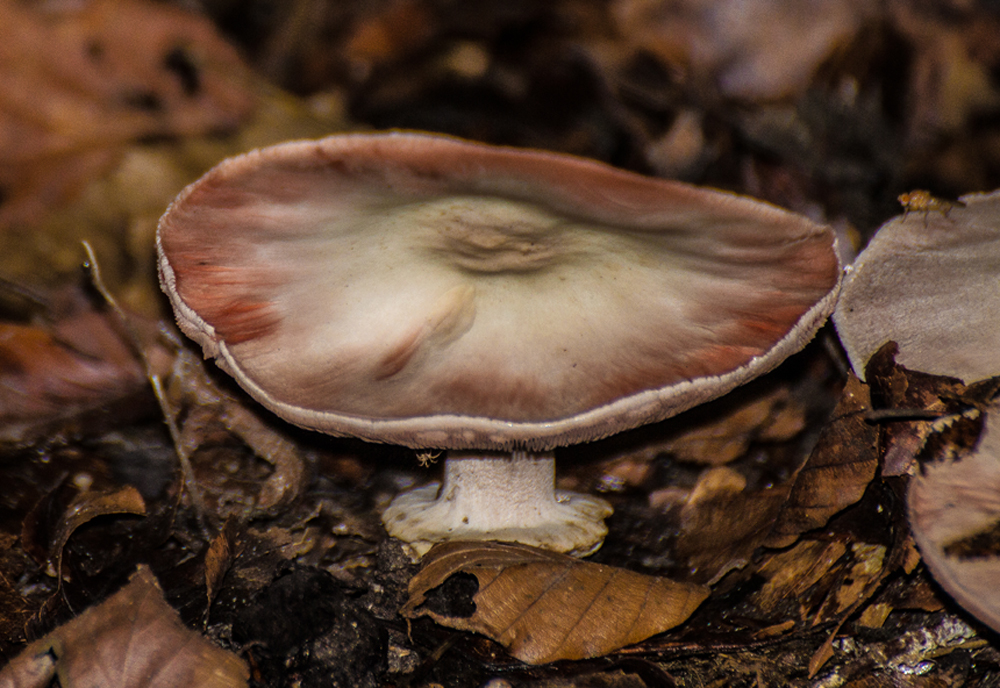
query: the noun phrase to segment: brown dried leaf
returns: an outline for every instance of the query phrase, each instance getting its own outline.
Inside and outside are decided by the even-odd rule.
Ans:
[[[53,423],[99,410],[118,400],[123,400],[142,390],[146,384],[145,374],[114,316],[95,308],[75,290],[53,295],[51,321],[32,324],[0,322],[0,441],[23,442],[32,440],[39,434],[51,434]]]
[[[128,585],[116,594],[28,646],[0,672],[0,688],[42,688],[49,685],[56,675],[62,688],[80,688],[99,685],[120,688],[174,688],[178,686],[197,688],[217,688],[246,686],[249,673],[243,662],[234,655],[215,646],[183,625],[177,614],[165,601],[155,578],[148,568],[140,566]]]
[[[676,560],[684,562],[696,580],[710,584],[732,569],[744,565],[759,546],[788,546],[804,531],[824,524],[829,517],[858,500],[873,477],[877,466],[875,450],[876,428],[867,426],[862,410],[868,406],[866,389],[856,380],[848,388],[834,416],[836,420],[823,434],[808,459],[789,442],[786,451],[776,453],[769,461],[768,472],[763,473],[750,461],[724,466],[716,466],[703,472],[688,495],[678,491],[675,499],[683,498],[674,553]],[[657,494],[664,501],[671,495]]]
[[[488,542],[455,542],[436,546],[424,557],[424,567],[409,583],[410,599],[400,612],[407,617],[427,615],[442,625],[483,634],[503,644],[517,659],[532,664],[597,657],[642,640],[682,623],[708,595],[707,587],[644,575],[522,545]],[[451,616],[420,608],[429,592],[457,573],[472,574],[480,586],[472,600],[476,611],[466,618]]]
[[[809,664],[809,676],[815,676],[825,662],[833,656],[833,643],[844,623],[872,601],[874,595],[891,575],[899,571],[912,572],[914,564],[914,549],[901,513],[893,507],[898,498],[891,486],[876,484],[858,504],[840,514],[832,526],[849,537],[850,546],[816,589],[815,611],[811,614],[814,625],[835,620],[834,626],[823,645],[814,654]]]
[[[754,596],[755,605],[764,610],[772,610],[791,603],[796,605],[799,618],[805,620],[814,610],[812,606],[813,598],[806,594],[823,579],[846,553],[847,548],[844,543],[837,541],[822,542],[817,540],[804,540],[788,550],[769,554],[755,573],[767,581]]]
[[[864,414],[870,407],[868,388],[857,377],[850,375],[830,422],[824,429],[809,459],[796,478],[795,484],[766,544],[773,547],[783,547],[792,543],[803,531],[823,526],[832,515],[858,501],[875,475],[878,464],[877,440],[879,428],[867,422]]]
[[[770,485],[749,485],[745,474],[731,467],[721,466],[704,471],[680,511],[680,533],[674,549],[675,557],[689,568],[696,580],[710,584],[720,579],[726,572],[744,565],[756,549],[764,544],[792,486],[792,474],[784,481]]]
[[[239,553],[240,545],[239,539],[241,524],[235,519],[229,519],[223,528],[211,542],[205,556],[205,576],[207,599],[206,613],[217,594],[226,575],[230,570]]]
[[[748,597],[746,606],[739,607],[739,619],[754,619],[757,637],[766,637],[784,621],[792,620],[798,630],[833,623],[836,628],[872,602],[872,596],[883,588],[887,577],[899,571],[912,572],[914,550],[895,493],[879,483],[866,491],[862,500],[841,513],[824,528],[808,534],[793,546],[782,550],[765,549],[758,553],[752,564],[725,580],[725,590],[746,585],[759,586]],[[882,596],[878,601],[885,602],[899,599]]]
[[[852,545],[850,558],[845,562],[850,568],[841,563],[841,577],[837,585],[833,586],[817,612],[814,619],[817,624],[829,619],[836,619],[835,627],[820,647],[813,655],[809,663],[809,677],[814,677],[824,665],[834,654],[833,644],[843,625],[873,594],[879,585],[883,583],[887,575],[898,567],[901,550],[898,544],[891,551],[882,545],[859,542]]]
[[[980,413],[997,393],[1000,379],[994,378],[966,385],[957,379],[910,370],[896,363],[897,346],[890,341],[873,355],[866,366],[866,374],[871,386],[875,418],[881,419],[880,444],[883,454],[883,475],[907,475],[917,459],[939,457],[940,452],[947,451],[952,453],[972,446],[981,431],[982,417]]]
[[[871,387],[873,407],[881,409],[895,409],[903,411],[901,418],[906,420],[906,412],[921,411],[942,414],[948,413],[950,407],[946,405],[946,399],[958,399],[964,396],[968,387],[957,378],[923,372],[905,367],[897,362],[898,345],[890,341],[876,351],[865,366],[866,376]]]
[[[717,418],[710,418],[687,429],[679,436],[664,443],[659,449],[671,453],[676,460],[720,466],[744,455],[752,441],[784,441],[796,436],[805,426],[805,408],[792,402],[790,389],[786,387],[777,387],[759,395],[748,395],[748,401],[735,406],[732,412]]]
[[[817,623],[828,618],[843,618],[844,613],[849,610],[855,610],[870,596],[877,583],[883,579],[887,572],[887,559],[888,549],[884,545],[861,542],[852,543],[850,550],[851,556],[845,564],[845,572],[838,585],[832,589],[824,604],[817,613]]]
[[[768,554],[754,573],[767,581],[752,597],[755,608],[770,612],[771,617],[783,614],[805,622],[814,627],[834,621],[838,627],[868,600],[893,567],[886,546],[860,542],[849,545],[837,540],[827,541],[806,539],[787,550]],[[824,658],[827,652],[821,650],[819,657]]]
[[[68,482],[49,493],[35,505],[22,522],[21,541],[25,551],[42,564],[50,567],[49,575],[60,576],[64,549],[76,530],[95,518],[115,514],[146,515],[145,503],[139,492],[131,485],[111,490],[95,490],[79,492]],[[48,518],[58,519],[47,524]]]
[[[50,548],[49,557],[60,559],[63,549],[74,532],[81,526],[97,517],[113,514],[128,514],[146,516],[145,502],[137,489],[128,484],[120,489],[109,492],[85,492],[78,495],[70,504],[60,521],[59,527]]]
[[[609,491],[619,491],[627,487],[641,487],[643,482],[650,477],[652,464],[667,454],[675,461],[710,466],[724,465],[745,456],[755,442],[780,443],[789,441],[805,428],[808,409],[796,396],[796,392],[788,386],[752,383],[741,389],[741,393],[688,411],[680,423],[674,419],[631,432],[631,438],[602,463],[600,484]],[[651,494],[651,503],[658,509],[671,500],[673,494]],[[566,455],[587,456],[587,446],[565,448]],[[564,489],[585,489],[565,483]],[[666,491],[674,494],[674,486],[667,486]]]
[[[233,127],[251,112],[253,101],[243,82],[245,71],[235,50],[220,38],[207,20],[175,7],[138,0],[97,0],[56,11],[9,0],[0,0],[0,213],[0,226],[36,219],[47,207],[113,160],[118,146],[141,137],[199,133]]]

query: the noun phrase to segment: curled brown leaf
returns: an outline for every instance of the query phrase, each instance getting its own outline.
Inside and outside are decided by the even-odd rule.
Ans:
[[[426,615],[445,626],[481,633],[504,645],[516,658],[533,665],[567,659],[572,660],[600,656],[660,633],[683,622],[708,595],[708,587],[650,576],[521,545],[489,542],[454,542],[437,546],[425,556],[424,568],[409,582],[410,599],[400,612],[407,617]],[[429,592],[459,572],[475,576],[479,587],[472,599],[476,610],[468,617],[449,615],[421,608]]]

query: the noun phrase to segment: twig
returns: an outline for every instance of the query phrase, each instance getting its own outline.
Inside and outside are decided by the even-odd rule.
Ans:
[[[165,393],[160,375],[154,371],[139,333],[135,328],[131,320],[120,306],[114,296],[103,282],[95,253],[89,242],[85,240],[82,243],[88,258],[84,264],[93,285],[114,313],[127,332],[132,348],[141,361],[168,428],[181,470],[183,487],[190,496],[201,531],[207,539],[210,535],[204,516],[205,511],[203,494],[197,484],[190,460],[190,454],[183,441],[177,422],[177,414],[171,407]]]

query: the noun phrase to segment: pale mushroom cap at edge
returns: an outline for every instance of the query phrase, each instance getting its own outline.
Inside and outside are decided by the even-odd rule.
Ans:
[[[161,219],[157,239],[161,283],[173,305],[180,326],[255,398],[287,421],[322,432],[420,448],[541,449],[588,441],[668,417],[716,397],[771,369],[810,340],[834,307],[841,272],[831,230],[806,218],[745,197],[629,173],[595,162],[564,155],[483,145],[436,135],[393,133],[348,135],[283,144],[226,160],[182,192]]]
[[[950,459],[924,464],[910,482],[907,493],[908,519],[922,558],[936,580],[959,604],[993,629],[1000,632],[1000,593],[996,584],[1000,573],[1000,558],[995,551],[995,535],[1000,514],[1000,407],[995,403],[989,407],[977,446],[958,460]],[[965,413],[974,418],[975,409]]]
[[[960,378],[967,383],[1000,374],[1000,191],[962,196],[963,207],[951,208],[947,214],[931,210],[925,217],[919,212],[904,213],[884,223],[848,270],[833,319],[837,332],[856,374],[864,380],[864,369],[870,357],[887,341],[895,341],[900,349],[895,361],[912,370]]]

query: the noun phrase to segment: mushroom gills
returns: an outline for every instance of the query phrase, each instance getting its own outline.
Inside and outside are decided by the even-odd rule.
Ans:
[[[420,558],[436,543],[453,540],[490,540],[516,542],[581,556],[592,553],[599,548],[607,532],[604,520],[614,510],[605,500],[589,495],[554,489],[555,463],[552,452],[453,452],[445,460],[443,483],[436,482],[399,494],[383,514],[383,522],[390,535],[408,544],[411,554]]]

